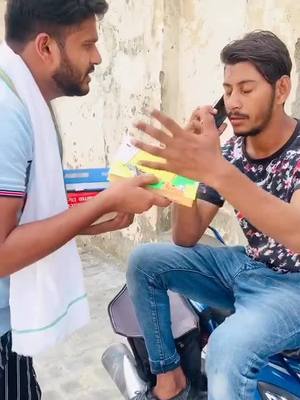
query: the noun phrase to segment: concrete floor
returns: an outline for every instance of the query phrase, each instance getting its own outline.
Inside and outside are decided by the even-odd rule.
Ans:
[[[35,360],[35,366],[43,393],[43,400],[121,400],[122,396],[114,386],[109,376],[102,366],[101,361],[101,356],[105,349],[111,344],[122,340],[112,332],[107,312],[107,305],[124,284],[125,278],[124,268],[118,262],[99,251],[93,251],[82,252],[82,258],[85,269],[86,285],[90,303],[92,322],[85,328],[74,335],[62,345]]]
[[[121,337],[116,336],[112,331],[107,311],[107,305],[123,286],[125,281],[125,266],[118,261],[100,251],[93,249],[89,249],[81,252],[85,275],[87,291],[89,298],[92,321],[88,326],[77,333],[62,345],[35,360],[35,365],[41,387],[43,391],[43,400],[122,400],[123,398],[102,366],[101,357],[106,348],[111,344],[123,341]],[[205,236],[201,239],[202,243],[218,246],[219,242],[209,236]],[[169,236],[160,238],[164,241],[169,241]]]

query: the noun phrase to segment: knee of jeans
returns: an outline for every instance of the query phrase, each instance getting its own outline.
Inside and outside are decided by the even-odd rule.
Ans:
[[[228,380],[226,375],[219,373],[218,373],[208,378],[208,386],[209,398],[212,400],[232,400],[237,397],[235,397],[232,392],[232,388],[230,383]]]
[[[129,259],[128,268],[126,276],[127,278],[127,282],[129,286],[135,282],[136,282],[142,278],[146,275],[151,275],[152,270],[155,263],[153,261],[153,254],[155,254],[155,244],[146,244],[138,247],[133,251]],[[143,273],[140,271],[143,270]]]
[[[245,369],[252,354],[252,339],[240,330],[236,332],[224,327],[221,325],[214,331],[209,340],[206,363],[207,374],[213,376],[220,373],[223,376],[227,376],[227,380],[230,380],[230,374],[234,373],[238,375],[244,373]]]
[[[252,398],[249,393],[254,393],[256,386],[256,378],[264,363],[264,358],[258,355],[260,351],[256,340],[252,341],[251,332],[247,335],[243,330],[233,332],[226,329],[222,329],[222,324],[211,336],[209,342],[206,361],[206,370],[208,381],[208,390],[211,400],[228,400],[244,398]]]
[[[208,380],[208,388],[210,399],[215,400],[223,399],[224,400],[231,400],[236,398],[232,392],[232,389],[235,385],[235,377],[233,373],[233,364],[231,349],[230,351],[231,346],[222,339],[215,331],[210,338],[205,365],[206,372]]]
[[[212,333],[209,339],[209,343],[208,344],[206,361],[205,363],[207,375],[212,379],[214,375],[226,373],[227,369],[232,361],[228,359],[228,355],[230,357],[230,352],[229,347],[231,347],[229,343],[227,343],[225,338],[218,334],[218,329]]]
[[[218,377],[223,377],[221,380],[225,377],[228,382],[235,380],[239,380],[239,377],[246,376],[249,378],[254,378],[263,364],[264,356],[261,350],[264,344],[257,340],[256,336],[250,332],[246,332],[241,329],[237,331],[232,331],[225,328],[221,326],[214,331],[209,340],[206,363],[206,371],[208,376],[211,380],[215,380]]]

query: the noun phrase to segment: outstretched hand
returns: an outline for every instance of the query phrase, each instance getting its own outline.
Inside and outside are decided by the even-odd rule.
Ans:
[[[222,169],[222,165],[225,161],[222,155],[219,136],[220,134],[215,124],[214,115],[215,111],[210,105],[197,110],[197,117],[190,122],[193,124],[186,129],[181,128],[175,121],[163,113],[157,110],[152,111],[152,115],[167,131],[153,127],[152,125],[141,122],[137,123],[136,127],[159,142],[161,146],[155,146],[144,143],[143,141],[134,139],[133,144],[140,149],[145,151],[155,156],[163,158],[165,162],[154,162],[142,161],[141,164],[147,167],[172,172],[207,184],[213,186],[214,176]]]

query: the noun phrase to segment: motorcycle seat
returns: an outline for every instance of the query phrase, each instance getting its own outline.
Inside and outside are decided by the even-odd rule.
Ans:
[[[298,349],[286,351],[283,351],[281,354],[286,358],[287,358],[299,361],[300,363],[300,348],[298,348]]]
[[[136,337],[142,337],[141,331],[134,309],[132,302],[129,296],[126,284],[111,302],[108,307],[108,311],[112,327],[115,333],[127,337],[135,338]],[[173,334],[175,339],[179,338],[185,334],[199,327],[199,319],[197,314],[191,306],[189,302],[178,294],[170,291],[168,293],[170,301],[172,328]]]

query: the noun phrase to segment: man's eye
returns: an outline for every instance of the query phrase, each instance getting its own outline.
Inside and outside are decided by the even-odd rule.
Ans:
[[[228,92],[225,92],[224,96],[226,97],[230,97],[232,93],[233,92],[226,91]]]
[[[252,92],[252,89],[247,89],[249,90],[242,90],[243,95],[244,94],[248,94]]]

